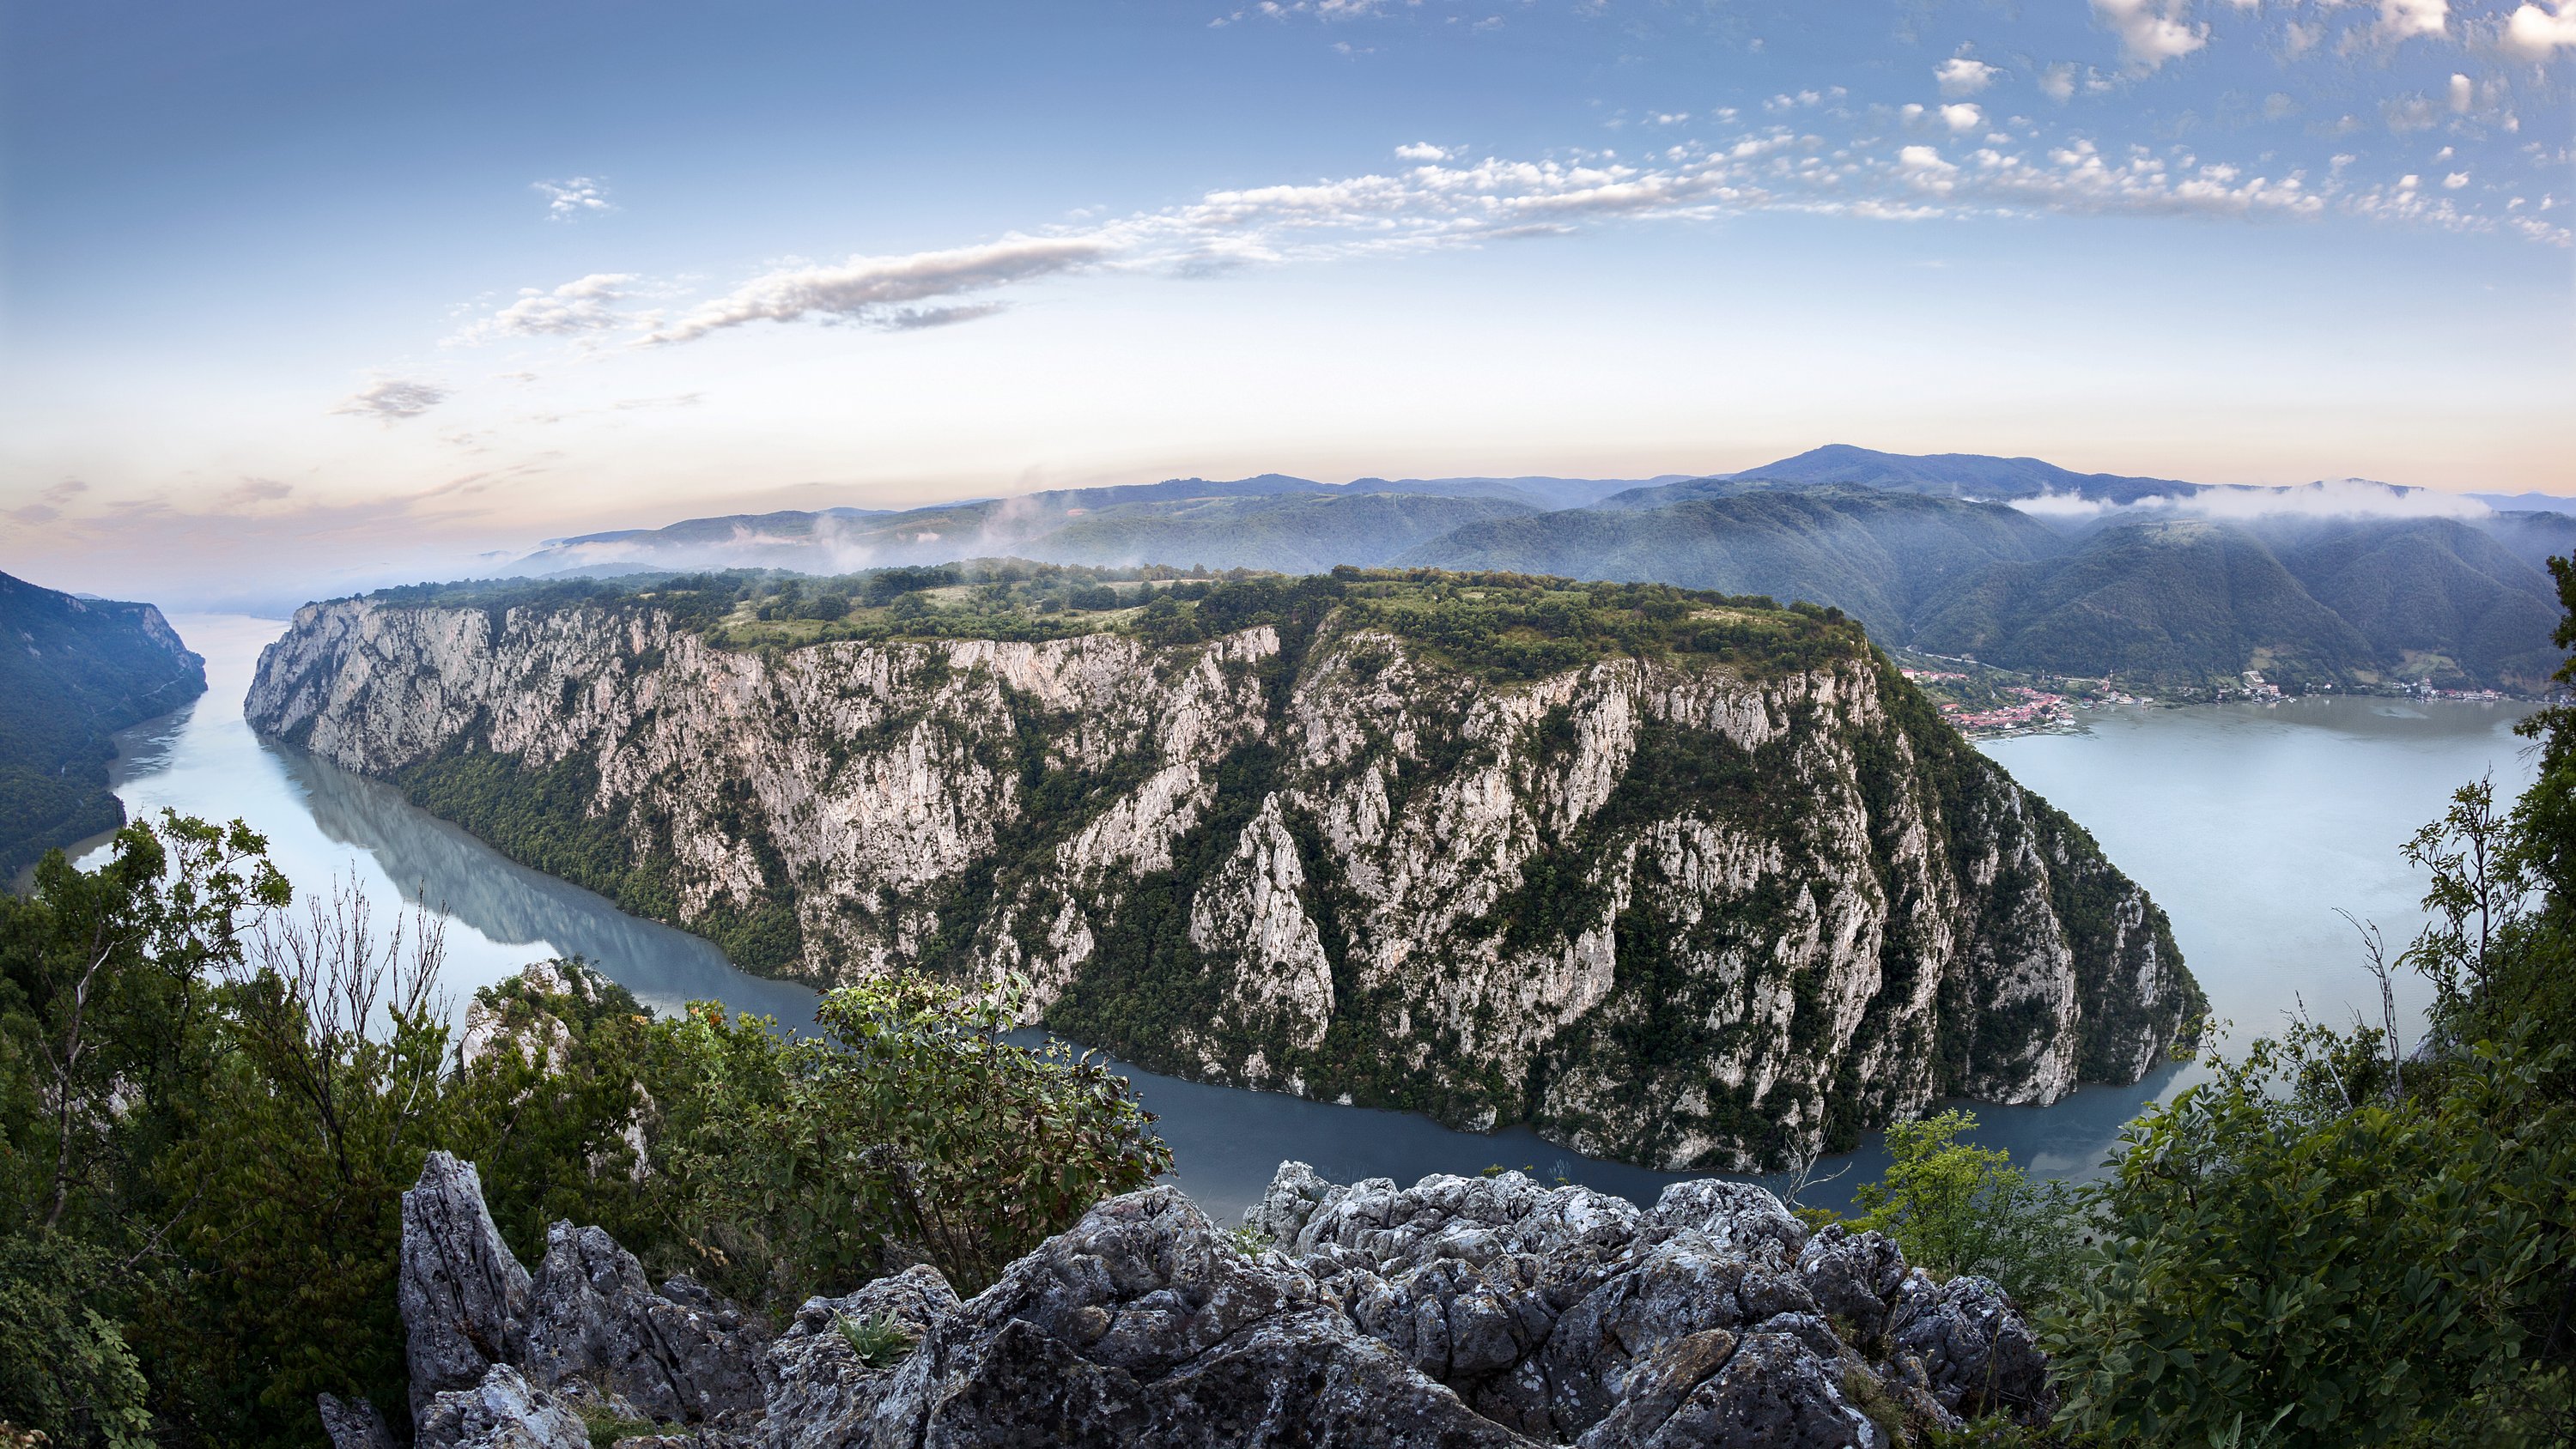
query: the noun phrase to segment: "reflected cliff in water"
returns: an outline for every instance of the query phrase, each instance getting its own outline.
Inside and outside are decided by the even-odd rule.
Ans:
[[[412,806],[399,791],[290,748],[268,744],[289,778],[303,789],[312,819],[331,841],[366,850],[407,895],[501,943],[549,946],[554,953],[583,955],[658,1013],[676,1013],[690,1000],[720,1000],[735,1010],[775,1016],[783,1026],[810,1027],[816,993],[803,985],[752,976],[734,967],[717,947],[700,937],[626,914],[599,895],[508,860],[457,827]]]

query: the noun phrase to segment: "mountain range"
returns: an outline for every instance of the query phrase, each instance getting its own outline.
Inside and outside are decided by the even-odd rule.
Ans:
[[[1498,570],[1622,582],[1653,582],[1833,605],[1859,617],[1881,643],[2024,670],[2103,678],[2183,694],[2229,686],[2251,669],[2288,688],[2368,688],[2407,684],[2539,691],[2562,656],[2549,639],[2559,611],[2545,560],[2576,548],[2576,500],[2454,494],[2350,478],[2275,489],[2072,471],[2037,459],[1965,454],[1905,455],[1834,444],[1733,474],[1627,480],[1539,478],[1365,479],[1340,486],[1280,475],[1045,492],[896,511],[834,509],[692,519],[666,527],[553,539],[509,569],[535,576],[761,566],[814,573],[1007,556],[1064,564],[1317,572],[1337,565]]]

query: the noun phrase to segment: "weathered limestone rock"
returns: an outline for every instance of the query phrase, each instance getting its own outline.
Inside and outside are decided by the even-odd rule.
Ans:
[[[765,968],[826,984],[912,964],[1026,977],[1032,1014],[1142,1065],[1217,1082],[1383,1105],[1388,1080],[1413,1081],[1451,1124],[1481,1129],[1516,1120],[1583,1152],[1671,1168],[1746,1169],[1821,1150],[1829,1137],[1917,1111],[1945,1093],[2046,1104],[2085,1080],[2135,1081],[2198,1004],[2161,911],[2076,826],[1949,732],[1878,657],[1861,648],[1778,669],[1696,653],[1611,657],[1532,680],[1499,680],[1456,667],[1419,641],[1330,617],[1294,639],[1267,624],[1180,646],[1106,633],[1046,641],[840,641],[766,652],[719,649],[648,602],[485,609],[356,598],[308,606],[263,657],[245,709],[253,725],[355,771],[414,782],[499,757],[515,780],[585,781],[584,823],[616,822],[631,859],[661,873],[676,923],[708,930],[758,915]],[[1164,1002],[1165,1020],[1085,1004],[1084,981],[1119,970],[1118,999]],[[1652,941],[1651,972],[1622,960]]]
[[[333,1449],[399,1449],[399,1444],[381,1413],[365,1396],[346,1402],[329,1393],[318,1395],[318,1407],[325,1431]]]
[[[768,1345],[761,1368],[766,1414],[762,1441],[766,1449],[836,1449],[858,1441],[894,1377],[896,1366],[863,1363],[840,1329],[841,1321],[890,1320],[917,1341],[958,1310],[958,1299],[944,1278],[928,1265],[916,1265],[838,1298],[809,1298],[783,1332]]]
[[[1936,1286],[1918,1275],[1907,1280],[1891,1315],[1890,1350],[1920,1364],[1930,1392],[1946,1408],[1966,1419],[2003,1411],[2025,1424],[2044,1424],[2056,1409],[2056,1397],[2046,1381],[2046,1362],[2029,1327],[2012,1308],[1997,1285],[1982,1277],[1964,1276]]]
[[[1505,1449],[1528,1441],[1473,1413],[1448,1389],[1417,1373],[1386,1345],[1362,1333],[1299,1271],[1278,1256],[1247,1257],[1173,1188],[1156,1188],[1103,1202],[1072,1229],[1011,1266],[1001,1280],[937,1326],[903,1368],[872,1417],[872,1445],[1039,1445],[1279,1446],[1313,1444]]]
[[[702,1423],[756,1417],[764,1404],[755,1368],[767,1335],[737,1309],[717,1302],[688,1277],[673,1278],[656,1294],[637,1261],[602,1230],[557,1223],[549,1230],[547,1250],[532,1280],[524,1362],[532,1380],[546,1386],[582,1382],[624,1401],[640,1416],[662,1422]]]
[[[474,1387],[438,1392],[417,1412],[414,1449],[589,1449],[587,1428],[575,1410],[564,1400],[532,1385],[510,1364],[494,1364]]]
[[[426,1449],[570,1449],[585,1442],[582,1411],[658,1422],[670,1449],[919,1449],[992,1445],[1357,1446],[1494,1449],[1577,1443],[1588,1449],[1886,1449],[1900,1428],[1946,1428],[1997,1409],[2041,1426],[2054,1406],[2031,1332],[1991,1283],[1971,1277],[1936,1285],[1879,1236],[1829,1228],[1813,1236],[1761,1189],[1712,1181],[1678,1185],[1650,1210],[1579,1187],[1545,1188],[1520,1175],[1332,1185],[1300,1163],[1285,1163],[1246,1223],[1276,1246],[1250,1251],[1169,1186],[1106,1200],[962,1305],[936,1271],[917,1266],[837,1298],[811,1298],[775,1339],[683,1278],[652,1291],[635,1260],[598,1229],[554,1228],[545,1258],[508,1317],[478,1330],[504,1353],[466,1385],[437,1388],[415,1406],[415,1441]],[[441,1155],[413,1195],[437,1211],[406,1212],[405,1264],[471,1261],[504,1281],[472,1171]],[[889,1319],[919,1341],[882,1364],[863,1362],[841,1328]],[[381,1419],[325,1398],[335,1449],[384,1449]],[[448,1296],[405,1291],[414,1339],[465,1316]]]
[[[530,1275],[509,1251],[485,1206],[476,1169],[444,1152],[431,1152],[416,1186],[402,1195],[403,1232],[397,1294],[406,1333],[411,1402],[415,1417],[435,1393],[476,1388],[492,1364],[520,1362],[526,1352],[525,1320],[529,1306]]]

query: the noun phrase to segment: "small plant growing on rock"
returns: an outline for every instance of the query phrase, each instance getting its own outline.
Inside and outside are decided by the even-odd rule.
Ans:
[[[880,1312],[863,1318],[843,1315],[837,1319],[838,1330],[862,1363],[872,1369],[887,1368],[902,1360],[915,1346],[918,1340],[912,1331],[890,1313]]]
[[[655,1435],[661,1432],[661,1426],[649,1421],[629,1419],[607,1410],[591,1406],[582,1406],[579,1410],[591,1449],[601,1449],[624,1440]]]
[[[1247,1225],[1239,1225],[1225,1231],[1224,1236],[1227,1241],[1246,1257],[1255,1259],[1274,1246],[1272,1238]]]

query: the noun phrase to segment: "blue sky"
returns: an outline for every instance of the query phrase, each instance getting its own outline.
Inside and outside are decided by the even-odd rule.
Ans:
[[[875,505],[1169,476],[1529,473],[1630,476],[1737,468],[1821,443],[2034,454],[2077,467],[2242,483],[2361,475],[2444,488],[2576,490],[2575,0],[2096,0],[1868,5],[1441,0],[999,5],[7,3],[0,49],[0,568],[59,585],[187,601],[253,572],[339,585],[443,573],[558,533],[778,506]]]

